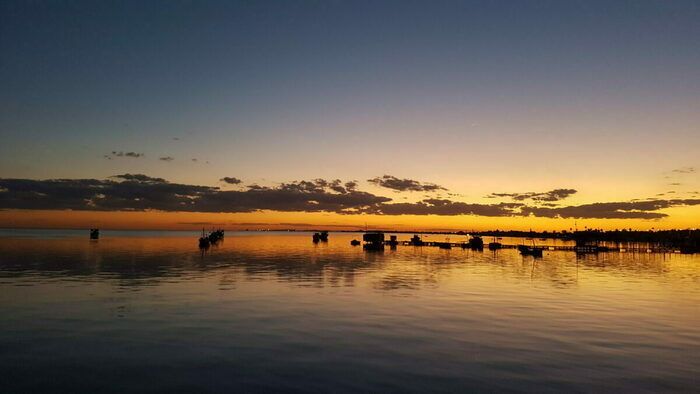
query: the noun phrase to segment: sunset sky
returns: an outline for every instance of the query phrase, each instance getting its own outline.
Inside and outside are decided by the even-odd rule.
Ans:
[[[402,229],[517,229],[560,230],[575,227],[630,228],[697,228],[700,220],[700,3],[696,1],[540,1],[536,2],[476,1],[284,1],[254,2],[146,1],[104,2],[2,1],[0,11],[0,227],[200,228],[211,225],[239,228],[380,227]]]

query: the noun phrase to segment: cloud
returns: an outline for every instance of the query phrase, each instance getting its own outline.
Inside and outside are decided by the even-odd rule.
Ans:
[[[385,175],[381,177],[377,177],[367,180],[371,183],[383,187],[398,191],[416,191],[431,192],[443,190],[447,190],[446,188],[432,183],[422,183],[418,181],[409,179],[402,179],[389,175]]]
[[[225,178],[221,178],[220,181],[230,184],[237,185],[235,184],[240,184],[242,181],[240,179],[233,177],[223,177]]]
[[[655,211],[667,208],[682,206],[687,206],[700,205],[700,199],[681,199],[663,200],[654,199],[650,200],[629,202],[618,202],[596,203],[556,208],[536,207],[523,207],[521,210],[522,214],[527,215],[531,214],[538,217],[559,218],[589,218],[612,219],[660,219],[668,216],[667,214]]]
[[[682,167],[677,169],[671,170],[671,172],[683,174],[687,174],[696,172],[696,168],[692,167]]]
[[[104,157],[111,160],[113,156],[114,157],[121,157],[138,158],[146,156],[142,153],[133,152],[129,151],[130,152],[118,151],[113,151],[109,154],[104,156]]]
[[[174,158],[170,156],[166,156],[164,157],[160,157],[159,160],[169,162],[174,160]]]
[[[521,201],[530,200],[540,202],[553,202],[562,200],[578,192],[574,189],[567,189],[559,188],[561,189],[556,189],[546,192],[506,193],[492,193],[485,197],[490,198],[508,197],[515,201]]]
[[[142,174],[132,174],[126,173],[128,174],[115,175],[109,178],[120,179],[126,181],[130,181],[150,183],[167,183],[166,179],[152,177]]]
[[[137,211],[150,210],[196,212],[252,212],[261,210],[346,213],[363,210],[370,206],[390,201],[391,199],[356,190],[339,193],[331,188],[336,182],[320,180],[285,183],[275,187],[258,186],[254,185],[243,191],[224,191],[214,187],[170,183],[161,178],[150,177],[142,174],[120,174],[107,180],[85,179],[56,179],[52,180],[0,179],[0,209],[96,210],[126,210]]]
[[[368,209],[364,213],[378,214],[383,215],[439,215],[443,216],[474,215],[495,217],[506,216],[514,216],[519,214],[515,210],[524,204],[516,203],[484,204],[472,204],[461,202],[456,202],[445,199],[426,199],[415,203],[395,203],[389,204],[385,203],[379,204]]]
[[[445,216],[474,215],[496,217],[512,217],[533,216],[551,218],[653,219],[658,219],[668,216],[659,210],[676,207],[700,205],[700,199],[654,199],[620,202],[603,202],[572,206],[559,207],[547,202],[533,206],[523,202],[503,202],[495,204],[475,204],[440,198],[426,198],[417,202],[395,202],[390,198],[356,190],[353,182],[318,179],[285,183],[275,186],[248,185],[242,190],[224,190],[216,187],[171,183],[164,179],[141,174],[126,173],[113,176],[105,180],[91,179],[57,179],[41,180],[19,179],[0,179],[0,209],[92,210],[97,211],[140,211],[153,210],[173,212],[251,212],[267,210],[289,212],[331,212],[341,214],[412,215],[436,215]],[[551,193],[556,197],[567,193]]]

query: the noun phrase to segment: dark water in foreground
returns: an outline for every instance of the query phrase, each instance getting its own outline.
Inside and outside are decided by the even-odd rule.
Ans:
[[[406,247],[371,254],[349,244],[353,234],[331,234],[329,244],[313,245],[307,233],[228,233],[224,244],[201,256],[194,233],[103,233],[103,239],[90,243],[85,232],[3,232],[0,244],[0,392],[126,392],[131,391],[254,392],[411,392],[520,391],[543,392],[697,392],[700,382],[700,256],[614,253],[579,257],[569,252],[546,252],[543,259],[522,258],[513,250],[479,252]]]

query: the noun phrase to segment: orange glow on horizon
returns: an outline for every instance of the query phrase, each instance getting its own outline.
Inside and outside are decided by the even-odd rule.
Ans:
[[[197,230],[203,228],[219,227],[232,230],[294,229],[299,230],[321,228],[332,230],[351,230],[369,228],[379,228],[411,231],[418,230],[512,230],[558,231],[584,227],[605,229],[630,228],[638,230],[688,228],[696,228],[700,214],[700,207],[684,207],[665,210],[669,217],[659,220],[619,219],[559,219],[532,217],[507,217],[412,215],[391,216],[373,215],[341,215],[332,213],[280,212],[265,211],[249,213],[206,213],[149,211],[143,212],[121,211],[57,211],[35,210],[0,210],[0,227],[9,228],[91,228],[137,230]]]

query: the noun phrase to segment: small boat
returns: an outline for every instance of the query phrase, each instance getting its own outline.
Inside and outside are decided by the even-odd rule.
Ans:
[[[352,246],[358,246],[362,243],[358,240],[354,239],[350,242]]]
[[[452,247],[451,243],[447,242],[436,242],[435,244],[441,249],[451,249]]]
[[[319,243],[321,239],[321,234],[319,233],[314,233],[312,237],[313,243]]]
[[[322,242],[327,242],[328,240],[328,233],[327,231],[323,231],[319,233],[318,232],[321,243]]]
[[[210,246],[210,242],[208,238],[209,237],[204,236],[199,238],[199,247],[202,248],[207,248]]]
[[[211,242],[209,236],[205,234],[205,232],[203,228],[202,230],[202,235],[199,239],[199,247],[202,248],[207,248],[210,246]]]
[[[530,246],[520,245],[519,244],[518,249],[520,251],[521,255],[525,256],[542,257],[543,255],[543,249],[542,247]]]
[[[91,229],[90,230],[90,238],[91,240],[95,240],[99,239],[99,229],[95,228]]]
[[[199,248],[207,248],[212,245],[216,244],[224,238],[224,230],[222,229],[213,230],[207,234],[203,228],[202,230],[202,234],[199,240]]]

